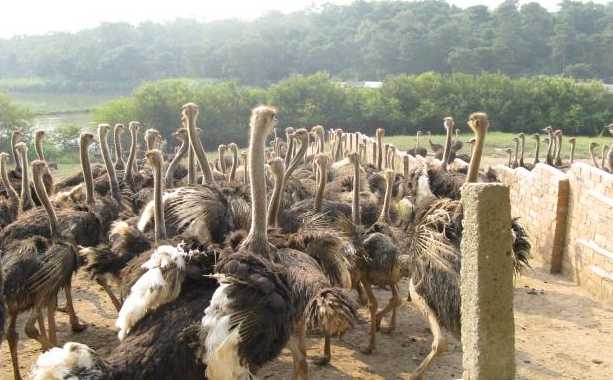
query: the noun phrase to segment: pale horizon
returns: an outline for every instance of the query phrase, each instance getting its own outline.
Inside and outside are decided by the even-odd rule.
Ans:
[[[247,1],[227,0],[223,2],[205,2],[194,0],[174,0],[173,2],[157,3],[141,0],[108,0],[104,2],[98,2],[71,0],[24,0],[5,5],[0,17],[0,39],[31,35],[41,35],[57,32],[75,32],[96,27],[103,23],[125,22],[136,25],[146,22],[165,23],[180,19],[194,19],[200,21],[212,21],[229,19],[252,20],[272,11],[289,13],[319,6],[326,3],[341,5],[351,4],[353,0],[273,0]],[[481,0],[449,0],[448,3],[464,8],[481,4],[494,8],[504,0],[485,1]],[[550,11],[555,11],[560,0],[542,0],[537,2]],[[595,3],[606,4],[608,0],[596,0]],[[520,1],[521,5],[531,1]]]

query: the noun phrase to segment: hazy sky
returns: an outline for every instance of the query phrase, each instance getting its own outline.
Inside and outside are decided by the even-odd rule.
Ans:
[[[0,14],[0,38],[8,38],[16,35],[29,34],[42,34],[54,31],[75,31],[96,26],[102,22],[126,21],[135,24],[147,20],[161,22],[173,20],[178,17],[195,18],[201,20],[214,20],[230,18],[252,19],[270,10],[289,12],[324,3],[348,4],[352,0],[248,0],[244,1],[234,0],[86,0],[1,0],[3,4]],[[449,0],[450,3],[463,7],[484,4],[494,7],[504,0]],[[550,10],[555,10],[559,0],[539,0],[538,2]],[[606,3],[606,0],[595,0],[600,3]]]

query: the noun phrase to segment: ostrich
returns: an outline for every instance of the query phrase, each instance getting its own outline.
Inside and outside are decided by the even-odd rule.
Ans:
[[[462,231],[462,219],[461,204],[458,200],[437,199],[427,186],[427,170],[422,171],[412,188],[417,189],[410,219],[406,223],[398,237],[402,251],[408,253],[402,266],[410,280],[409,285],[409,295],[412,302],[428,320],[433,337],[432,350],[412,374],[410,379],[423,379],[425,373],[435,357],[446,350],[447,346],[446,340],[442,332],[443,327],[459,339],[461,330],[459,277],[461,262],[460,244]],[[468,124],[476,136],[476,143],[465,182],[475,182],[478,178],[478,171],[483,150],[483,141],[489,124],[486,114],[476,113],[470,115]],[[526,262],[530,246],[525,237],[525,232],[515,223],[512,227],[516,237],[514,244],[513,256],[517,268]]]
[[[420,147],[420,137],[423,131],[419,130],[418,130],[416,134],[416,140],[415,147],[411,149],[408,150],[407,153],[412,155],[413,156],[421,155],[422,157],[426,157],[427,155],[427,149],[425,148]]]
[[[236,180],[236,173],[238,165],[238,156],[239,152],[238,145],[235,143],[230,143],[227,148],[231,151],[232,155],[232,162],[230,172],[228,177],[228,181],[231,182],[235,182]]]
[[[519,167],[518,154],[519,156],[519,138],[517,137],[513,137],[514,147],[515,145],[514,152],[514,157],[511,166],[512,168],[516,168]]]
[[[574,137],[569,138],[569,140],[571,146],[570,150],[569,161],[569,165],[571,165],[575,162],[574,161],[576,146],[576,138]]]
[[[126,164],[123,159],[123,152],[121,138],[125,130],[125,126],[120,123],[116,123],[113,129],[113,138],[115,149],[115,155],[114,168],[118,171],[122,171],[126,169]]]
[[[443,146],[444,145],[433,143],[431,139],[431,132],[429,131],[427,132],[428,136],[428,142],[432,151],[435,156],[437,155],[441,155],[442,158]]]
[[[271,132],[276,121],[276,111],[272,108],[264,106],[254,109],[251,119],[251,133],[249,155],[251,197],[252,201],[252,222],[250,230],[237,251],[224,257],[218,265],[221,285],[216,291],[202,321],[205,351],[204,361],[207,365],[207,376],[211,379],[247,379],[264,362],[277,356],[287,342],[294,358],[294,379],[308,379],[308,371],[305,354],[304,334],[307,323],[306,317],[312,315],[315,323],[319,319],[331,321],[346,320],[339,316],[347,314],[348,303],[340,293],[330,288],[317,262],[305,253],[290,249],[277,249],[269,244],[267,228],[266,187],[264,161],[266,136]],[[251,313],[237,314],[236,310],[239,306],[252,309]],[[278,275],[272,278],[268,275],[276,265]],[[282,179],[282,170],[277,170],[277,178]],[[239,346],[239,342],[246,343],[243,351]],[[336,322],[338,327],[348,324]],[[250,280],[238,281],[237,277]],[[279,159],[276,166],[282,165]]]
[[[18,209],[18,213],[21,214],[26,211],[34,207],[34,203],[31,192],[28,170],[28,151],[27,147],[24,143],[20,142],[15,145],[15,150],[19,155],[19,159],[21,167],[21,193],[19,205]]]
[[[442,156],[435,155],[435,157],[441,160],[441,169],[446,172],[448,164],[455,159],[455,153],[452,149],[452,137],[454,132],[455,124],[453,118],[449,117],[444,117],[444,126],[446,130],[446,135],[445,144],[442,152]]]
[[[23,136],[22,132],[18,130],[14,130],[11,134],[11,147],[13,158],[15,162],[15,169],[9,172],[9,176],[14,180],[20,179],[23,166],[24,165],[20,162],[20,158],[16,147],[20,140]]]
[[[7,198],[0,199],[0,230],[12,222],[17,218],[19,209],[19,196],[9,180],[7,168],[9,157],[7,153],[2,152],[0,155],[0,178],[8,195]]]
[[[606,161],[607,157],[607,153],[608,147],[606,144],[603,144],[601,148],[601,159],[600,168],[605,171],[608,171],[607,164],[608,166],[608,162]]]
[[[21,379],[18,363],[16,321],[18,315],[30,310],[30,316],[25,327],[25,331],[28,336],[39,341],[45,350],[56,343],[55,306],[58,291],[62,288],[69,289],[72,276],[80,264],[76,248],[71,239],[62,236],[55,211],[47,195],[43,180],[43,176],[47,168],[46,162],[37,160],[32,163],[35,190],[47,215],[47,221],[49,225],[50,237],[35,235],[24,240],[13,242],[2,258],[2,263],[5,277],[4,290],[9,318],[9,323],[7,337],[11,353],[14,375],[16,379]],[[48,338],[42,329],[44,325],[40,314],[45,306],[48,312],[48,325],[49,331]],[[73,327],[79,326],[72,305],[69,301],[67,306]],[[34,326],[38,319],[41,329],[40,333]],[[25,173],[25,161],[22,161],[24,171]]]
[[[36,130],[33,135],[34,145],[35,150],[38,160],[47,161],[44,155],[43,147],[42,143],[47,133],[43,130]],[[53,177],[49,171],[44,174],[43,178],[47,192],[51,195],[55,192]]]
[[[598,145],[598,143],[594,142],[590,142],[588,149],[589,149],[589,154],[593,164],[596,168],[599,168],[599,165],[596,159],[595,155],[594,150]]]
[[[535,149],[534,158],[532,166],[535,167],[540,161],[539,157],[540,149],[540,135],[537,133],[533,134],[533,136],[535,142]]]
[[[554,153],[554,166],[561,167],[562,165],[562,160],[561,156],[562,150],[562,131],[563,130],[559,129],[554,132],[554,133],[556,149]]]
[[[136,159],[137,148],[138,142],[138,134],[141,124],[136,121],[131,121],[128,126],[130,137],[131,142],[127,165],[126,165],[124,178],[128,185],[135,189],[135,180],[134,176]]]
[[[505,151],[507,153],[508,157],[507,166],[511,168],[512,168],[512,162],[513,150],[510,148],[506,148]]]
[[[553,129],[551,126],[548,126],[542,130],[548,134],[548,144],[546,156],[546,162],[547,164],[552,166],[553,164],[553,155],[552,157],[553,150],[552,152],[554,142],[553,133],[554,135]]]
[[[203,379],[205,367],[199,358],[200,352],[198,321],[202,318],[202,310],[208,306],[216,286],[210,278],[219,253],[211,250],[185,252],[181,247],[161,245],[143,263],[145,271],[134,281],[131,291],[120,313],[117,323],[120,328],[120,344],[104,358],[85,345],[72,342],[66,343],[63,348],[54,348],[39,357],[31,372],[33,380],[63,380],[66,376],[84,379],[109,380],[174,379],[179,372],[182,378],[188,380]],[[149,151],[146,158],[155,165],[156,189],[160,195],[155,197],[157,202],[161,202],[161,168],[162,154],[158,151]],[[163,227],[160,223],[158,239],[163,239]],[[164,222],[156,218],[157,223]]]
[[[525,141],[525,137],[524,133],[519,133],[518,136],[520,143],[520,153],[518,165],[525,168],[526,166],[524,161]]]
[[[174,132],[173,134],[178,141],[182,142],[172,161],[168,165],[167,170],[165,174],[165,185],[167,189],[173,188],[176,180],[175,175],[175,171],[180,162],[184,157],[189,147],[189,141],[188,136],[187,129],[181,128]]]

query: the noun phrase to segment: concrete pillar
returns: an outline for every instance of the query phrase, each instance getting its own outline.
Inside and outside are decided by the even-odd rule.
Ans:
[[[513,307],[513,275],[511,222],[509,188],[501,184],[469,183],[462,188],[463,224],[461,283],[462,311],[463,380],[513,380],[515,375],[514,322]]]

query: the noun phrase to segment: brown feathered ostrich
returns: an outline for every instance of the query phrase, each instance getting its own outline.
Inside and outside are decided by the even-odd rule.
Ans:
[[[219,252],[213,251],[185,251],[182,246],[160,245],[142,263],[142,269],[138,277],[133,280],[129,295],[120,311],[117,321],[121,343],[104,358],[88,347],[79,343],[69,342],[62,348],[55,348],[40,356],[31,371],[33,380],[62,379],[66,376],[83,379],[115,380],[174,379],[180,373],[182,379],[193,380],[204,378],[205,369],[200,356],[207,348],[200,345],[199,323],[217,285],[210,278]],[[146,152],[146,160],[153,168],[155,178],[156,202],[161,203],[162,171],[162,152],[155,150]],[[160,211],[156,215],[158,244],[163,238],[163,215]]]
[[[427,132],[428,136],[428,142],[430,146],[430,148],[434,156],[440,155],[440,157],[442,157],[442,153],[444,148],[444,146],[440,144],[433,143],[431,139],[431,132],[429,131]]]
[[[15,148],[16,152],[19,156],[19,160],[21,165],[21,193],[19,205],[19,212],[20,214],[30,209],[35,206],[32,195],[30,185],[28,163],[28,151],[27,147],[25,143],[20,142],[16,144]]]
[[[80,264],[73,238],[62,236],[55,211],[47,195],[42,177],[47,169],[45,162],[36,160],[32,165],[35,189],[43,207],[47,214],[48,227],[50,232],[49,237],[35,235],[23,240],[13,242],[2,258],[2,264],[5,276],[4,295],[6,299],[9,322],[7,337],[11,353],[15,379],[21,379],[18,363],[17,352],[18,335],[15,329],[17,316],[21,313],[31,311],[24,330],[28,336],[39,341],[45,350],[57,344],[55,318],[57,292],[62,288],[69,289],[72,276]],[[85,327],[79,325],[71,301],[67,305],[73,329],[81,330]],[[48,314],[48,338],[43,330],[42,311],[46,306]],[[39,320],[40,332],[33,326]]]
[[[249,168],[252,205],[252,222],[250,230],[237,251],[224,257],[218,265],[221,283],[205,313],[202,323],[205,335],[204,344],[207,350],[204,356],[208,379],[247,379],[265,361],[277,356],[280,350],[287,342],[294,358],[294,368],[293,379],[308,379],[304,335],[308,317],[313,323],[332,324],[338,329],[347,324],[346,319],[339,316],[352,314],[348,302],[341,293],[330,286],[317,261],[305,253],[291,249],[277,249],[268,241],[265,166],[265,140],[276,122],[276,111],[269,107],[258,107],[252,112],[249,157]],[[235,310],[239,306],[254,308],[252,313],[238,315]],[[276,265],[278,275],[274,282],[268,275]],[[277,178],[282,179],[283,170],[276,167]],[[237,315],[229,324],[225,321],[233,315]],[[247,343],[242,351],[239,342]],[[275,166],[280,166],[282,161],[277,159]]]
[[[512,148],[506,148],[505,151],[507,154],[508,158],[507,162],[507,166],[510,168],[512,168],[513,150]]]
[[[461,327],[461,302],[459,284],[460,279],[461,253],[459,247],[462,236],[462,215],[461,202],[454,200],[437,198],[429,189],[426,169],[422,169],[417,179],[410,187],[413,191],[413,206],[410,217],[403,225],[397,238],[402,252],[406,253],[401,267],[409,278],[409,293],[411,301],[421,312],[430,324],[430,330],[434,337],[431,351],[413,373],[410,379],[423,379],[426,371],[436,356],[448,349],[446,340],[442,332],[443,327],[459,339]],[[466,182],[474,182],[478,180],[478,172],[483,149],[485,134],[489,125],[486,114],[476,113],[470,115],[468,124],[475,134],[476,140],[475,147],[466,178]],[[516,269],[526,264],[529,255],[530,245],[522,228],[514,220],[510,222],[514,235],[513,254],[510,259],[514,260]]]
[[[554,140],[553,136],[554,132],[553,128],[551,126],[548,126],[542,130],[547,133],[548,137],[547,136],[548,142],[546,156],[546,164],[551,165],[553,165],[553,154]]]
[[[9,171],[9,177],[12,181],[21,179],[22,163],[20,162],[20,158],[16,148],[16,146],[20,141],[23,136],[22,132],[18,130],[14,130],[11,134],[11,153],[12,153],[15,165],[15,169]]]
[[[427,157],[427,149],[422,147],[420,147],[420,138],[422,134],[422,130],[418,130],[416,133],[416,138],[415,147],[408,150],[407,153],[413,156],[415,156],[419,155],[423,157]]]
[[[518,135],[519,140],[520,144],[520,152],[519,156],[518,165],[525,168],[526,166],[524,161],[525,143],[525,137],[524,133],[520,132]]]
[[[0,198],[0,230],[11,223],[17,218],[19,209],[19,196],[17,192],[13,187],[8,176],[7,165],[10,156],[6,153],[2,152],[0,155],[0,179],[7,194],[7,198]]]
[[[534,168],[536,165],[536,164],[540,163],[540,157],[539,159],[540,149],[540,136],[538,133],[534,133],[536,134],[533,134],[533,138],[535,141],[535,148],[534,159],[532,165]]]

